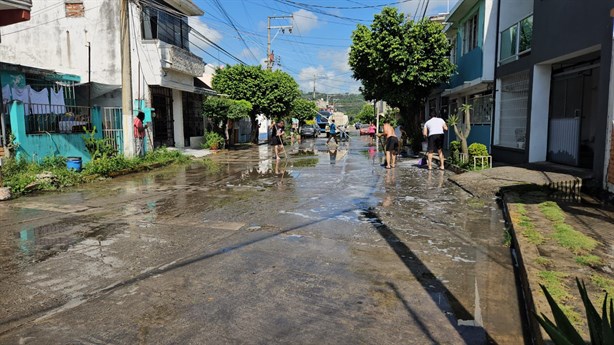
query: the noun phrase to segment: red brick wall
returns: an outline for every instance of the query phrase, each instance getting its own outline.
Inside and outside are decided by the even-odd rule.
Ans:
[[[83,17],[84,15],[84,6],[82,1],[76,1],[72,0],[74,1],[66,1],[65,6],[66,17]]]

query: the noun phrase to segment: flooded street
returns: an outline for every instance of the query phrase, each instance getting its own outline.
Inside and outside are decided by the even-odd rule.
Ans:
[[[516,286],[509,248],[503,246],[504,221],[494,200],[475,200],[447,180],[452,172],[417,168],[417,159],[403,158],[395,169],[387,170],[380,166],[381,153],[368,145],[368,138],[353,136],[351,142],[327,148],[325,138],[309,139],[287,148],[288,160],[274,161],[269,145],[219,153],[183,166],[103,181],[64,192],[24,197],[0,204],[0,344],[449,344],[523,344],[523,338]]]

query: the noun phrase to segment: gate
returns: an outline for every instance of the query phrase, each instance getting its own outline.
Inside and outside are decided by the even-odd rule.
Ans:
[[[117,151],[118,153],[123,154],[123,137],[122,114],[122,107],[104,107],[103,109],[102,130],[103,138],[107,140]]]

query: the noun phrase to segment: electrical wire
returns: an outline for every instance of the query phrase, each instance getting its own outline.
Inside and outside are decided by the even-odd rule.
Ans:
[[[240,39],[248,50],[250,54],[254,59],[259,64],[259,60],[254,54],[244,38],[243,37],[240,31],[234,23],[233,19],[232,19],[223,6],[219,0],[214,0],[214,2],[218,7],[222,14],[224,15],[231,25],[235,30],[239,36]]]
[[[362,6],[345,7],[339,6],[327,6],[303,3],[289,0],[284,1],[295,4],[301,6],[307,6],[316,8],[335,9],[340,9],[353,10],[358,9],[379,8],[389,6],[394,6],[414,0],[402,0],[391,3],[388,3],[376,5],[366,5],[362,4]]]

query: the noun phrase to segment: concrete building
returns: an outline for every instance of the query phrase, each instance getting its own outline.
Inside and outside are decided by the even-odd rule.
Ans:
[[[470,104],[473,110],[471,119],[472,129],[467,143],[479,142],[486,145],[490,149],[493,106],[494,67],[496,48],[497,0],[460,0],[445,18],[447,23],[446,34],[450,39],[452,46],[451,59],[457,66],[457,73],[452,76],[448,88],[443,91],[440,98],[431,98],[427,107],[427,115],[432,111],[439,111],[444,118],[451,114],[457,114],[461,104]],[[449,139],[454,140],[455,136],[452,130]]]
[[[614,177],[611,161],[612,107],[614,88],[612,84],[612,49],[613,29],[611,12],[614,7],[614,0],[607,0],[595,2],[541,0],[537,1],[520,0],[512,2],[500,0],[501,6],[498,32],[500,36],[496,70],[497,90],[492,152],[495,160],[512,163],[546,161],[591,170],[598,186],[612,188]]]
[[[205,72],[205,64],[202,59],[190,52],[189,37],[191,29],[187,22],[189,16],[200,16],[204,13],[190,0],[148,0],[129,3],[132,83],[132,98],[134,102],[134,111],[145,110],[153,129],[151,136],[154,146],[171,146],[182,147],[190,145],[190,137],[202,136],[204,129],[203,120],[199,109],[205,89],[195,80]],[[79,76],[83,82],[90,82],[86,92],[88,105],[97,105],[111,108],[121,106],[120,0],[48,0],[33,2],[31,21],[14,25],[1,32],[0,57],[5,62],[55,70]]]

